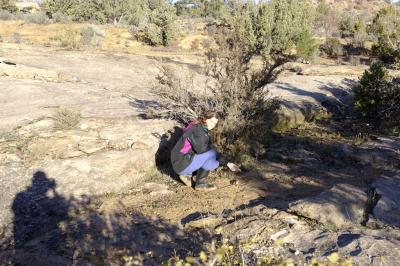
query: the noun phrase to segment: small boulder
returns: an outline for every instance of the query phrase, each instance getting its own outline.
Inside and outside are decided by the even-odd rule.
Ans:
[[[299,200],[290,204],[289,207],[291,211],[322,223],[332,225],[338,228],[349,228],[354,226],[362,221],[367,194],[361,189],[348,184],[339,184],[315,197]]]
[[[271,238],[270,236],[271,240],[275,241],[282,238],[287,236],[289,233],[289,231],[287,230],[282,230],[278,232],[272,235],[271,234]]]
[[[214,227],[218,225],[221,221],[221,218],[218,217],[214,215],[210,215],[210,216],[194,220],[195,221],[187,222],[189,223],[185,224],[185,227],[195,228],[199,228]]]
[[[138,141],[139,142],[135,142],[130,145],[132,149],[137,150],[146,150],[150,148],[149,145],[146,144],[146,143]]]
[[[155,196],[153,195],[168,194],[173,192],[167,189],[169,188],[167,185],[155,183],[146,183],[144,186],[145,189],[150,192],[150,195]]]

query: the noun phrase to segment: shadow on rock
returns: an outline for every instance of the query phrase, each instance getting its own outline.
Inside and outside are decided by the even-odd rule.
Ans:
[[[20,247],[25,243],[30,240],[56,228],[59,223],[67,218],[69,205],[66,200],[55,191],[56,183],[53,179],[49,179],[44,172],[38,171],[33,176],[31,185],[24,191],[17,194],[13,202],[12,208],[14,215],[14,222],[13,231],[14,243],[16,247]]]
[[[67,199],[56,192],[56,182],[41,171],[37,171],[33,176],[31,185],[16,195],[12,207],[14,214],[13,236],[6,246],[1,246],[0,255],[0,265],[123,265],[136,262],[142,265],[158,265],[175,256],[185,257],[193,254],[198,255],[204,248],[205,243],[211,241],[211,237],[207,232],[199,231],[186,232],[178,227],[156,217],[146,217],[140,213],[127,210],[121,203],[117,212],[107,213],[101,213],[97,207],[103,202],[102,198],[82,196],[78,198],[71,198]]]
[[[159,265],[176,255],[184,258],[189,254],[198,254],[203,248],[204,243],[209,241],[210,237],[207,233],[198,231],[192,232],[190,236],[176,226],[156,217],[148,218],[137,212],[125,213],[100,214],[92,210],[90,203],[84,204],[78,202],[72,207],[73,217],[67,226],[67,232],[68,242],[72,245],[74,252],[74,263],[82,264],[87,262],[97,265],[101,265],[105,261],[109,264],[121,265],[131,261],[135,261],[141,265]]]
[[[155,156],[155,162],[158,170],[162,173],[172,177],[174,179],[179,181],[179,177],[174,171],[171,164],[170,157],[171,151],[181,136],[182,136],[183,132],[182,128],[175,126],[174,129],[169,131],[161,136],[160,144]]]
[[[37,247],[34,240],[40,238],[40,245],[52,251],[58,251],[60,247],[65,241],[64,237],[58,226],[61,222],[66,220],[68,216],[69,203],[61,196],[56,191],[56,182],[52,179],[48,178],[44,172],[38,171],[33,176],[31,185],[21,192],[16,195],[13,202],[12,208],[14,215],[13,234],[13,238],[16,251],[13,260],[13,265],[26,265],[28,261],[19,251],[24,248],[32,246],[31,250]],[[29,262],[34,264],[36,262],[29,259]]]

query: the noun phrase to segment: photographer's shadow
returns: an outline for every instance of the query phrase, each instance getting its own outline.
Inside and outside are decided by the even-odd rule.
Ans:
[[[37,171],[33,176],[31,185],[24,190],[16,195],[13,202],[12,208],[14,215],[13,233],[15,249],[21,249],[30,246],[30,241],[35,239],[40,238],[40,243],[50,250],[57,251],[60,246],[65,240],[61,229],[59,228],[60,222],[65,221],[68,217],[69,204],[65,199],[56,192],[56,183],[53,179],[49,179],[45,173],[41,171]],[[19,258],[17,252],[14,258],[14,264],[19,265],[24,258]]]

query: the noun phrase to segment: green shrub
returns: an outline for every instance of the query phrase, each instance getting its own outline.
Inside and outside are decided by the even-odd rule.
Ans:
[[[129,25],[135,27],[134,37],[138,37],[152,45],[167,45],[176,35],[176,26],[175,28],[176,12],[175,8],[168,0],[89,0],[85,1],[77,0],[71,0],[67,1],[61,0],[45,0],[43,7],[47,14],[56,21],[60,19],[60,14],[75,21],[82,22],[88,21],[102,24],[107,23]],[[136,33],[141,32],[144,36]]]
[[[344,55],[345,53],[343,46],[338,38],[327,38],[324,45],[322,45],[320,49],[328,56],[334,58],[336,58]]]
[[[383,41],[379,41],[373,45],[372,50],[374,55],[379,57],[379,59],[388,64],[393,64],[400,59],[400,53],[398,49],[394,49],[392,45]]]
[[[163,44],[162,33],[162,32],[161,28],[156,25],[152,23],[150,23],[145,29],[145,41],[151,45],[159,45]]]
[[[83,1],[77,0],[71,0],[67,1],[63,0],[45,0],[43,4],[43,9],[49,17],[53,18],[53,14],[57,13],[61,13],[71,17],[74,21],[83,22],[88,21],[98,23],[106,23],[107,19],[103,2],[95,0],[87,0]]]
[[[257,21],[252,25],[255,29],[258,43],[257,46],[261,46],[264,52],[273,53],[281,53],[288,54],[299,42],[304,40],[300,36],[306,34],[307,35],[312,32],[312,27],[315,15],[313,8],[310,1],[306,1],[294,0],[290,1],[286,0],[282,1],[272,0],[268,4],[261,8],[259,15],[253,13],[250,19],[254,21],[253,16],[255,16]],[[250,32],[246,35],[250,36],[252,33]],[[313,46],[313,42],[308,43]]]
[[[350,37],[354,36],[356,29],[356,25],[358,21],[357,15],[355,13],[351,12],[344,12],[341,17],[340,20],[340,29],[341,35],[343,38]]]
[[[16,15],[16,19],[24,20],[24,21],[35,24],[45,24],[49,23],[49,19],[45,13],[43,12],[40,12],[36,13],[19,13]]]
[[[305,60],[309,61],[313,61],[315,57],[316,53],[318,49],[318,45],[316,45],[313,36],[312,32],[309,30],[305,30],[300,33],[298,38],[296,47],[297,53],[298,56]]]
[[[367,41],[369,37],[367,32],[367,28],[365,20],[363,17],[353,12],[346,12],[342,14],[340,22],[340,32],[342,37],[345,38],[351,38],[351,39],[353,46],[365,47],[364,46],[365,42]]]
[[[18,10],[15,4],[15,1],[13,0],[0,0],[0,10],[4,10],[8,11],[12,13],[16,13]]]
[[[176,1],[175,6],[177,10],[177,15],[191,18],[196,17],[209,17],[217,19],[223,17],[227,10],[227,6],[225,1],[221,0],[198,1],[188,0],[182,0],[180,1]]]
[[[71,17],[68,16],[60,12],[55,12],[57,13],[52,14],[52,18],[55,23],[68,23],[72,21]]]
[[[77,38],[77,32],[76,32],[72,30],[66,30],[66,32],[61,36],[59,38],[61,46],[64,47],[71,49],[79,49],[81,46],[81,44]]]
[[[400,125],[400,83],[390,78],[386,69],[382,63],[378,62],[373,64],[362,76],[358,85],[354,87],[354,93],[355,107],[359,114],[373,124],[378,129],[385,129]]]
[[[92,29],[93,28],[88,26],[83,28],[80,31],[81,36],[80,43],[81,44],[87,46],[89,46],[91,43],[92,39],[95,35],[95,31]]]
[[[146,38],[156,40],[159,42],[152,42],[152,44],[161,44],[165,46],[169,44],[172,39],[176,36],[175,33],[176,28],[174,24],[176,17],[175,13],[175,9],[172,5],[168,4],[164,4],[159,6],[151,11],[149,15],[149,23],[150,23],[145,32],[148,36]],[[155,36],[156,33],[160,36]]]
[[[367,27],[365,21],[360,19],[355,26],[355,31],[352,37],[352,42],[353,46],[364,47],[367,40],[371,39],[370,38],[367,32]]]
[[[400,7],[389,6],[391,7],[380,10],[374,19],[373,23],[370,30],[371,34],[375,36],[376,40],[374,44],[373,49],[374,54],[378,56],[382,60],[387,63],[393,64],[400,59]]]

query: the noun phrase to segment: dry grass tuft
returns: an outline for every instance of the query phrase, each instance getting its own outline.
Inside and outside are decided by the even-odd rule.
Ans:
[[[77,126],[80,121],[81,117],[80,113],[70,109],[66,108],[59,108],[54,116],[55,123],[54,125],[56,129],[60,129],[63,130],[67,129],[71,129]]]

